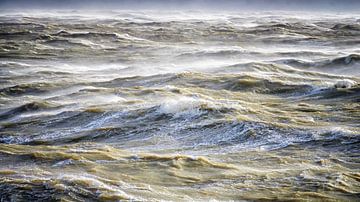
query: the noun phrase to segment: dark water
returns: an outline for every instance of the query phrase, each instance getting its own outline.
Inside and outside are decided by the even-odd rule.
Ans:
[[[41,11],[23,12],[2,10],[0,19],[0,201],[145,201],[274,200],[358,201],[360,195],[360,13],[338,14],[264,12],[260,13],[229,13],[130,11],[115,12]]]

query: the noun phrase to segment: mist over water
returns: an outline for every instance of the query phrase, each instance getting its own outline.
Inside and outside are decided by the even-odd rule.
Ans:
[[[305,11],[342,11],[347,12],[360,10],[360,2],[356,0],[344,0],[340,1],[336,0],[258,0],[178,0],[100,0],[65,0],[61,1],[47,0],[0,0],[0,7],[10,9],[73,9],[80,9],[85,10],[94,9],[98,10],[103,9],[117,10],[122,9],[134,9],[171,10],[206,10],[217,11],[222,10],[245,11],[272,11],[276,10]]]
[[[358,201],[360,194],[360,14],[357,1],[271,1],[206,1],[162,1],[70,1],[45,1],[0,1],[0,106],[0,200],[5,201],[230,201],[292,200],[337,201]]]

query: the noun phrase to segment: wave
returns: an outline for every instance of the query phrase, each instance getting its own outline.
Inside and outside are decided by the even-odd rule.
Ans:
[[[86,47],[91,47],[91,44],[87,43],[83,41],[78,41],[62,39],[51,39],[46,41],[43,43],[53,46],[67,48],[79,46]]]
[[[47,83],[34,83],[30,84],[21,84],[13,86],[0,89],[0,93],[1,95],[14,96],[19,96],[23,95],[36,94],[48,92],[49,90],[50,89],[54,87],[54,85]]]
[[[351,102],[355,103],[359,101],[360,91],[360,85],[353,81],[341,80],[335,83],[333,87],[329,88],[324,88],[316,90],[309,94],[305,95],[305,97],[316,99],[329,99],[327,100],[333,99],[337,99],[342,102]]]
[[[356,54],[349,54],[349,55],[338,57],[331,59],[327,59],[320,61],[306,61],[298,59],[285,59],[277,61],[282,63],[287,64],[291,66],[306,68],[336,68],[353,65],[358,64],[360,61],[360,55]]]
[[[183,53],[175,57],[183,58],[192,57],[197,57],[195,58],[202,57],[231,57],[249,55],[260,55],[260,53],[256,52],[250,52],[245,50],[241,50],[233,49],[234,50],[228,49],[230,50],[206,50],[191,52]]]
[[[69,146],[69,150],[64,150],[65,147],[28,146],[19,147],[12,145],[1,145],[1,155],[13,156],[17,156],[24,162],[35,161],[39,162],[51,169],[64,169],[71,172],[60,172],[51,176],[43,169],[37,168],[37,173],[31,174],[24,171],[14,172],[16,173],[7,172],[8,175],[0,179],[0,199],[5,200],[10,198],[20,200],[57,200],[61,199],[66,200],[131,200],[142,201],[144,200],[139,193],[146,192],[153,190],[158,193],[157,182],[152,183],[155,188],[145,188],[137,182],[144,179],[130,178],[126,176],[124,171],[130,169],[135,173],[143,172],[147,173],[147,178],[154,177],[159,173],[163,173],[157,177],[172,180],[164,180],[162,184],[172,185],[180,182],[190,184],[207,183],[206,178],[209,174],[213,178],[219,178],[227,172],[238,172],[239,169],[234,165],[213,161],[205,157],[199,156],[179,155],[163,155],[147,153],[128,153],[111,147],[87,149],[81,149],[85,145],[78,144],[76,147]],[[118,174],[125,176],[120,180],[113,181],[96,174],[98,170],[92,165],[98,165],[104,168],[109,168],[115,165]],[[73,168],[80,165],[85,165],[93,168],[93,173],[86,171],[80,173],[76,172]],[[196,174],[200,175],[191,174],[193,168],[197,168]],[[1,174],[7,173],[2,170]]]
[[[323,66],[327,66],[344,65],[351,65],[360,61],[360,55],[356,54],[352,54],[345,56],[336,58],[328,61],[321,65]]]
[[[64,136],[59,136],[52,138],[44,136],[40,138],[36,137],[21,137],[1,136],[1,142],[6,143],[28,145],[62,145],[92,142],[114,144],[121,148],[129,148],[149,151],[150,148],[157,147],[156,151],[171,149],[181,150],[204,151],[214,149],[221,151],[233,152],[246,151],[255,151],[259,150],[270,151],[296,146],[320,148],[335,151],[344,151],[348,152],[360,150],[358,144],[360,140],[356,134],[347,132],[341,129],[329,130],[325,129],[317,131],[306,130],[293,128],[280,128],[275,126],[257,122],[231,122],[221,121],[213,123],[191,125],[187,123],[182,127],[175,130],[170,130],[164,125],[160,126],[158,122],[151,121],[145,125],[137,126],[126,125],[115,128],[101,128],[79,133],[72,132],[72,135]],[[151,128],[150,124],[163,127],[161,131]],[[143,160],[157,160],[153,157],[144,157]],[[165,125],[175,126],[171,120]],[[166,160],[160,157],[159,160]],[[160,133],[166,133],[165,136]]]
[[[0,25],[0,27],[4,27],[9,28],[7,27],[16,28],[20,28],[18,27],[22,28],[27,29],[25,28],[30,28],[45,29],[46,27],[46,25],[38,23],[30,22],[1,22]]]
[[[24,113],[29,112],[37,111],[51,108],[54,106],[50,104],[45,102],[31,102],[33,103],[28,103],[12,109],[8,111],[1,114],[0,115],[0,120],[8,119]]]
[[[126,33],[124,34],[115,33],[97,32],[70,32],[63,30],[53,35],[54,36],[59,36],[67,38],[77,38],[92,39],[97,40],[95,39],[110,40],[114,41],[118,40],[130,42],[146,41],[149,42],[149,40],[133,36],[130,35]]]
[[[251,109],[230,107],[224,104],[188,97],[176,97],[172,99],[164,100],[159,104],[143,108],[116,112],[109,112],[91,109],[79,112],[69,111],[43,118],[46,124],[40,132],[13,136],[9,133],[0,134],[0,142],[5,143],[35,145],[43,144],[52,145],[60,145],[84,142],[110,143],[125,148],[138,148],[156,146],[156,150],[172,148],[196,150],[204,148],[219,147],[226,150],[255,150],[260,148],[264,150],[275,150],[294,145],[309,145],[314,144],[325,147],[329,141],[333,144],[343,144],[347,142],[353,146],[353,141],[360,141],[353,133],[340,128],[335,131],[298,128],[290,125],[286,126],[274,120],[272,123],[263,121],[249,120],[238,121],[232,120],[226,120],[230,117],[237,116],[243,110],[242,114]],[[39,106],[35,104],[28,104],[2,115],[4,117],[49,107],[50,106]],[[28,126],[18,124],[17,131],[21,131]],[[2,127],[7,127],[7,131],[11,131],[11,125]],[[330,137],[326,134],[337,134]],[[357,91],[355,98],[359,96]],[[36,125],[42,125],[41,121]]]
[[[296,22],[287,23],[272,23],[262,24],[248,28],[246,32],[250,33],[263,34],[267,33],[270,34],[290,33],[299,34],[306,36],[313,37],[327,36],[330,37],[340,31],[344,31],[341,33],[350,36],[355,36],[358,34],[357,31],[360,31],[360,27],[358,24],[348,23],[340,23],[327,25],[327,23],[318,23]]]
[[[332,30],[341,31],[360,31],[360,25],[358,24],[349,24],[339,23],[337,24],[336,24],[331,28]]]
[[[276,81],[260,77],[254,74],[241,74],[233,75],[227,74],[212,76],[208,74],[198,73],[180,73],[178,74],[173,74],[157,75],[146,77],[133,77],[116,79],[110,82],[100,84],[100,86],[119,86],[117,87],[141,86],[164,85],[177,85],[191,87],[198,87],[206,89],[218,90],[241,91],[247,91],[268,94],[289,94],[304,93],[312,90],[313,86],[305,84],[291,84],[280,81]]]
[[[77,38],[90,38],[95,37],[108,38],[108,37],[116,39],[117,37],[117,35],[113,33],[94,32],[70,32],[63,30],[62,30],[53,35],[56,36],[68,37]]]
[[[39,182],[39,179],[34,179],[33,181],[29,180],[25,180],[21,183],[20,184],[18,180],[2,179],[0,181],[1,182],[0,189],[2,190],[1,193],[0,199],[5,201],[9,201],[13,199],[18,200],[28,201],[35,200],[40,200],[47,201],[56,200],[57,197],[54,195],[59,194],[59,191],[54,188],[49,188],[48,183],[47,185],[46,181]],[[31,186],[31,190],[27,189]]]

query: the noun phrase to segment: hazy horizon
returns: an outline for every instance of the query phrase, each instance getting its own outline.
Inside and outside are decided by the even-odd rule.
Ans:
[[[33,0],[29,1],[21,0],[0,0],[0,8],[3,9],[77,9],[115,9],[113,10],[122,9],[160,9],[181,10],[185,9],[204,10],[256,10],[264,11],[271,10],[308,11],[360,11],[360,1],[350,0],[339,1],[333,0],[322,0],[318,1],[304,0],[303,1],[297,0],[251,0],[238,0],[240,1],[230,0],[219,1],[213,0],[171,0],[167,1],[163,0],[157,0],[153,1],[145,0],[103,0],[105,1],[87,0],[82,1],[76,0],[55,1],[51,0]]]

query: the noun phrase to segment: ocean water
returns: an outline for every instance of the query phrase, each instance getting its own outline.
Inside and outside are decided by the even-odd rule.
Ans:
[[[358,201],[360,195],[360,13],[251,12],[147,11],[29,11],[1,10],[0,15],[0,201],[240,201],[277,200]]]

